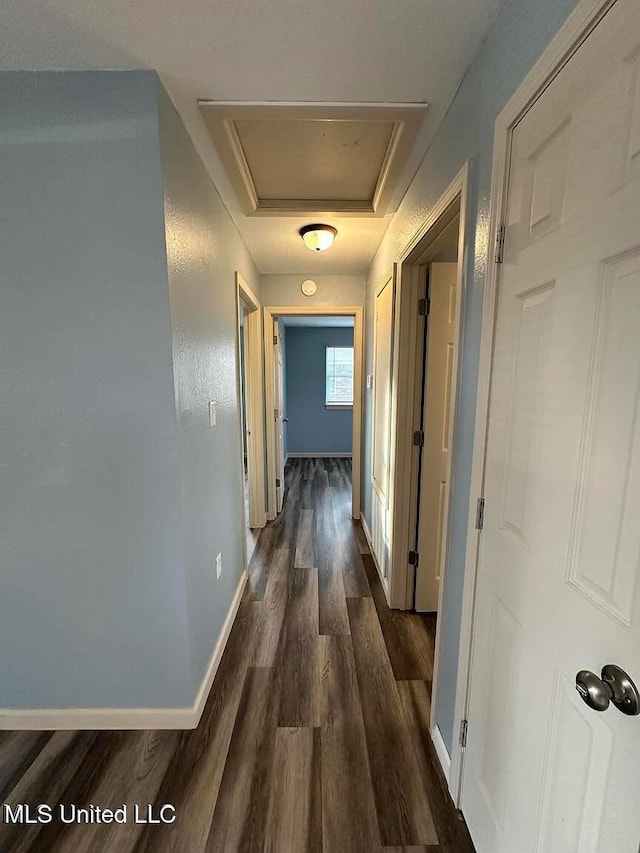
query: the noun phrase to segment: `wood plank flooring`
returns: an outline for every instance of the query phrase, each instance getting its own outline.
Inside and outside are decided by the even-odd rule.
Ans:
[[[117,853],[236,853],[402,853],[474,853],[470,838],[449,797],[428,732],[435,629],[435,619],[389,609],[361,527],[350,519],[351,464],[347,459],[298,459],[287,466],[285,506],[281,515],[261,532],[250,564],[248,584],[199,727],[187,732],[0,732],[0,802],[111,807],[153,804],[176,806],[176,822],[169,826],[135,824],[13,825],[0,822],[0,853],[69,853],[107,851]]]

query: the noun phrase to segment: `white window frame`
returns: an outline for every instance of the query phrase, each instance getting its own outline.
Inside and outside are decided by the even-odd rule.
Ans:
[[[327,345],[325,348],[325,408],[330,410],[353,409],[353,402],[355,386],[355,351],[353,346],[343,346]],[[330,350],[350,350],[352,354],[352,393],[350,401],[343,400],[330,401],[328,390],[328,376],[327,363]]]

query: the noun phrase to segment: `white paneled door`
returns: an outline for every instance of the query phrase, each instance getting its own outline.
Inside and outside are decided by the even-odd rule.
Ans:
[[[576,691],[576,674],[585,668],[600,676],[604,664],[619,664],[640,686],[640,411],[640,0],[618,0],[519,122],[512,135],[504,257],[499,289],[490,399],[485,481],[485,519],[480,545],[468,734],[461,804],[479,853],[638,853],[640,838],[640,716],[627,716],[611,703],[605,711],[591,709]],[[596,695],[608,695],[603,685],[593,682]]]

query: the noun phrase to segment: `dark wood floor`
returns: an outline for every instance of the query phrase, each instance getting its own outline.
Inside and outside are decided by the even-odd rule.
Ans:
[[[115,806],[126,803],[174,804],[178,820],[172,826],[114,825],[0,825],[0,851],[152,853],[263,851],[270,853],[372,853],[390,851],[473,853],[472,843],[447,794],[428,733],[435,624],[430,618],[389,610],[361,528],[350,519],[350,461],[342,459],[297,460],[287,468],[287,495],[282,515],[262,531],[250,567],[250,578],[200,724],[193,732],[0,732],[0,802]]]

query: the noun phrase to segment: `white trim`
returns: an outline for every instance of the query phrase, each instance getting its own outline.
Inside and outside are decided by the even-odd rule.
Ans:
[[[388,585],[387,580],[384,576],[377,558],[374,551],[371,533],[364,515],[362,515],[360,520],[368,547],[369,547],[369,551],[375,566],[380,580],[386,595],[388,595]]]
[[[406,555],[414,548],[413,533],[416,529],[418,484],[418,453],[412,442],[414,430],[418,428],[421,414],[420,364],[421,330],[423,321],[417,311],[423,280],[420,271],[421,258],[416,256],[424,239],[454,205],[459,205],[459,232],[457,274],[455,349],[450,395],[449,442],[452,451],[449,455],[449,495],[443,540],[446,544],[442,554],[441,579],[445,574],[449,551],[447,523],[453,503],[453,469],[456,463],[455,435],[458,409],[458,390],[462,361],[461,347],[466,297],[466,265],[465,242],[469,167],[466,163],[436,203],[421,226],[405,247],[397,270],[396,301],[397,310],[395,359],[395,418],[392,439],[393,480],[391,491],[391,554],[389,576],[389,606],[400,609],[413,607],[413,573],[408,565]],[[440,594],[444,585],[441,580]]]
[[[253,529],[265,527],[266,522],[264,407],[264,393],[262,351],[262,336],[260,302],[240,273],[236,271],[236,373],[239,407],[240,449],[242,462],[244,426],[240,402],[241,388],[239,349],[240,344],[238,316],[240,305],[248,309],[245,322],[245,369],[247,377],[246,402],[247,420],[251,427],[251,436],[247,443],[247,462],[250,487],[249,492],[249,518],[245,518],[245,524]],[[243,493],[243,515],[245,514]]]
[[[197,728],[203,712],[230,634],[241,602],[248,576],[246,569],[241,576],[219,637],[212,654],[208,668],[193,705],[194,722],[192,728]]]
[[[363,513],[360,520],[366,540],[373,557],[372,539],[369,527],[366,518]]]
[[[418,450],[414,448],[412,438],[421,418],[421,383],[422,377],[420,351],[424,321],[418,315],[417,307],[424,283],[422,272],[430,231],[437,236],[455,215],[459,216],[458,238],[456,323],[454,345],[454,360],[450,393],[448,482],[449,491],[443,529],[444,546],[441,560],[438,608],[431,704],[430,730],[438,732],[435,717],[443,627],[448,615],[443,607],[444,580],[450,555],[450,521],[454,498],[454,472],[458,457],[455,439],[459,406],[459,379],[462,369],[462,346],[467,288],[466,239],[467,229],[469,165],[467,161],[404,248],[398,268],[396,301],[397,311],[396,337],[398,342],[395,349],[396,371],[395,417],[393,437],[393,480],[391,492],[391,553],[388,588],[389,606],[401,609],[413,607],[414,570],[408,565],[407,554],[413,549],[418,510]],[[447,754],[447,779],[456,779],[454,800],[457,796],[462,758],[460,744],[454,743],[451,757]],[[453,724],[460,726],[460,718]]]
[[[182,729],[196,729],[199,723],[241,602],[248,575],[246,569],[242,574],[205,674],[192,707],[160,708],[96,708],[44,709],[0,709],[0,731],[10,730],[129,730]]]
[[[440,730],[438,726],[434,724],[430,729],[430,733],[434,748],[447,783],[449,785],[451,760]]]
[[[371,406],[372,413],[371,459],[370,480],[373,491],[378,495],[379,501],[384,510],[392,517],[393,468],[394,464],[392,450],[396,417],[397,401],[394,391],[397,379],[396,374],[396,343],[398,336],[395,324],[397,315],[396,301],[397,289],[397,268],[395,263],[386,273],[376,287],[374,293],[373,352],[373,362],[372,367],[374,375],[373,394]],[[376,300],[389,285],[392,298],[390,372],[389,378],[390,390],[389,433],[387,437],[388,442],[389,464],[387,472],[387,482],[381,484],[376,481],[375,476],[377,426],[375,414],[376,410],[376,401],[379,384],[376,374],[376,360],[378,341],[378,331],[376,319],[377,309]]]
[[[272,332],[274,318],[285,316],[354,316],[354,397],[352,427],[352,517],[356,520],[360,518],[361,501],[361,441],[363,398],[363,340],[364,306],[268,306],[263,309],[265,397],[266,427],[267,503],[267,518],[272,521],[276,516],[276,489],[275,426],[273,417],[274,403],[273,354],[273,341]]]
[[[474,442],[471,477],[468,526],[454,717],[454,731],[458,731],[462,719],[468,718],[468,708],[473,648],[474,612],[479,545],[479,532],[475,527],[476,499],[483,495],[491,367],[495,326],[495,312],[500,266],[495,264],[495,236],[499,224],[505,219],[507,184],[511,134],[515,126],[616,0],[581,0],[497,118],[495,126],[488,234],[490,246],[484,285],[483,313],[478,376]],[[464,752],[458,749],[453,752],[451,764],[451,790],[455,802],[459,807],[464,777]]]
[[[287,454],[287,459],[292,458],[352,458],[352,452],[337,452],[329,451],[327,452],[292,452]]]

